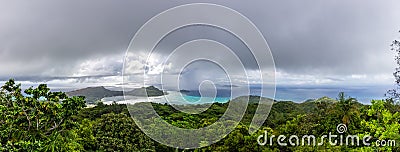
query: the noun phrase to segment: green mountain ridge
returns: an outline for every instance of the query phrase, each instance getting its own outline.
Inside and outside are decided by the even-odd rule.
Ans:
[[[335,103],[339,102],[335,99],[329,98],[331,97],[324,96],[323,97],[316,99],[311,99],[304,101],[307,102],[313,102],[317,103],[324,102]]]
[[[87,103],[91,104],[106,97],[120,96],[124,96],[124,91],[114,91],[107,89],[103,86],[98,86],[100,87],[89,87],[69,92],[65,93],[69,96],[85,96],[86,98]],[[147,87],[137,88],[130,91],[125,91],[125,95],[145,97],[146,96],[150,97],[155,96],[161,96],[166,94],[166,93],[153,86],[151,86]]]

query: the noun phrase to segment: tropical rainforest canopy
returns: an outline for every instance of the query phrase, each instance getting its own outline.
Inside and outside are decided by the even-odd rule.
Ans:
[[[51,92],[44,83],[36,88],[25,89],[23,93],[19,84],[15,84],[14,80],[10,80],[1,88],[0,95],[0,151],[313,151],[317,150],[338,151],[370,151],[374,150],[389,151],[399,151],[398,145],[380,146],[373,141],[370,146],[340,145],[333,146],[328,143],[318,146],[309,145],[287,146],[280,146],[276,143],[261,146],[257,142],[257,138],[266,132],[271,135],[287,135],[315,135],[319,141],[321,136],[330,133],[337,133],[337,124],[346,124],[348,130],[343,134],[360,135],[358,136],[368,135],[372,136],[372,141],[380,140],[391,140],[400,141],[399,129],[400,113],[400,106],[391,100],[373,100],[371,105],[362,105],[352,98],[346,97],[344,93],[340,93],[336,101],[326,97],[301,103],[296,103],[289,101],[280,101],[274,103],[267,120],[262,128],[250,136],[248,128],[258,104],[258,97],[252,97],[242,121],[231,133],[222,140],[209,146],[198,149],[178,149],[159,144],[141,131],[130,116],[127,106],[118,104],[106,105],[100,103],[94,108],[85,108],[85,97],[69,97],[63,92]],[[198,114],[189,114],[178,111],[170,105],[153,103],[153,107],[162,118],[174,126],[185,128],[199,128],[210,125],[223,115],[230,103],[214,103],[205,112]],[[206,144],[207,140],[197,144]]]

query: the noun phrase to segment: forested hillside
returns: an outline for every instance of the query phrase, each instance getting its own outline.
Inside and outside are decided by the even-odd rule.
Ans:
[[[63,92],[50,92],[46,85],[41,85],[37,88],[31,88],[24,91],[28,96],[23,96],[20,86],[11,80],[2,87],[0,93],[0,151],[315,151],[319,150],[328,151],[399,151],[398,145],[379,147],[372,142],[371,146],[340,145],[332,146],[327,142],[320,146],[279,146],[276,142],[262,146],[257,143],[257,138],[266,132],[271,135],[287,135],[315,135],[319,142],[321,136],[330,133],[337,133],[337,124],[346,124],[348,130],[343,134],[360,135],[371,135],[374,140],[391,140],[400,141],[399,126],[400,117],[399,113],[400,107],[390,100],[374,100],[371,105],[361,105],[355,99],[347,97],[341,92],[337,99],[323,98],[302,103],[296,103],[288,101],[279,101],[274,103],[267,120],[261,129],[250,136],[248,128],[258,104],[257,97],[252,96],[244,117],[235,130],[222,140],[204,148],[183,150],[165,146],[157,143],[144,134],[136,125],[130,115],[126,105],[105,105],[100,103],[94,108],[85,108],[84,97],[69,97]],[[214,103],[205,112],[198,114],[188,114],[181,112],[166,104],[152,104],[157,113],[165,120],[171,124],[183,128],[199,128],[210,125],[223,115],[230,103]]]
[[[84,96],[87,103],[92,104],[96,102],[101,100],[101,99],[106,97],[121,96],[125,95],[134,96],[146,97],[146,96],[150,97],[157,96],[161,96],[165,94],[164,92],[153,86],[138,88],[128,91],[125,92],[121,91],[114,91],[104,88],[106,87],[101,86],[99,87],[90,87],[72,91],[65,93],[69,96]]]

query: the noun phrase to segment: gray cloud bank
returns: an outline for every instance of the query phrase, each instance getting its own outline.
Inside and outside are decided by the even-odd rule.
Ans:
[[[49,81],[59,79],[87,79],[120,75],[124,53],[134,33],[149,19],[155,15],[169,8],[183,4],[194,2],[209,2],[227,6],[240,12],[250,19],[261,31],[268,42],[276,63],[278,84],[296,84],[300,85],[325,84],[339,85],[344,84],[369,84],[392,83],[391,73],[394,67],[393,53],[389,51],[389,43],[398,36],[396,32],[400,29],[400,1],[363,1],[359,0],[349,1],[261,1],[244,2],[236,1],[157,1],[153,0],[147,1],[66,0],[62,1],[40,0],[37,1],[0,1],[0,79],[5,80],[11,77],[28,81]],[[161,54],[166,53],[177,45],[189,39],[202,38],[213,38],[226,44],[243,56],[247,68],[253,68],[252,59],[245,53],[247,49],[230,35],[222,31],[201,27],[196,29],[187,28],[172,34],[158,48]],[[120,79],[114,77],[106,80],[119,82]]]

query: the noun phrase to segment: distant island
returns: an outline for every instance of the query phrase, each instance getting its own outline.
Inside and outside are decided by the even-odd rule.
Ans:
[[[98,86],[100,87],[89,87],[69,92],[65,93],[69,96],[85,96],[86,98],[86,102],[89,104],[95,103],[97,101],[101,100],[101,99],[106,97],[123,96],[124,92],[122,91],[114,91],[107,89],[102,86]],[[145,87],[134,89],[130,91],[126,91],[125,95],[133,96],[148,97],[161,96],[166,94],[166,93],[153,86],[148,86],[150,87]]]
[[[191,91],[187,90],[181,90],[178,92],[183,93],[189,93]]]

